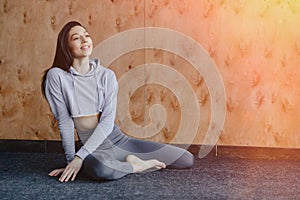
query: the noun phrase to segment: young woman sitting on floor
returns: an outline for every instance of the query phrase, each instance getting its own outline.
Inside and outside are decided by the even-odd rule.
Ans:
[[[58,121],[58,125],[67,162],[66,167],[54,170],[49,173],[50,176],[57,176],[62,173],[58,181],[65,182],[71,180],[75,180],[76,176],[81,169],[93,179],[103,179],[112,180],[121,178],[128,174],[141,172],[151,169],[162,169],[168,166],[179,168],[192,168],[194,161],[194,156],[186,150],[171,145],[137,139],[126,136],[114,122],[116,113],[118,84],[116,77],[113,71],[100,65],[99,59],[90,59],[93,47],[93,42],[87,30],[78,22],[73,21],[66,24],[59,33],[57,43],[56,52],[52,66],[45,72],[42,82],[42,91],[48,102],[54,116]],[[84,145],[75,153],[74,131],[74,127],[81,141]]]

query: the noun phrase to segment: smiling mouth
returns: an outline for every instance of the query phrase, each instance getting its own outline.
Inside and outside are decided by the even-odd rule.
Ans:
[[[83,46],[82,45],[81,50],[86,50],[90,49],[90,46],[88,45],[84,45],[86,46]]]

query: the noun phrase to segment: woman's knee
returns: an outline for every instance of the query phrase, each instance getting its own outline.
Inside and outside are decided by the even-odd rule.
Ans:
[[[93,157],[95,156],[90,155],[88,156],[87,156],[84,162],[83,169],[83,171],[87,174],[92,178],[98,180],[114,180],[120,178],[116,176],[116,172],[113,168],[109,167],[107,162],[104,160]]]
[[[192,168],[194,166],[194,162],[195,158],[193,154],[188,151],[187,150],[183,156],[185,160],[186,168]]]
[[[191,168],[194,166],[194,161],[195,159],[193,154],[188,151],[184,151],[184,153],[182,153],[182,154],[175,162],[171,164],[171,167],[186,169]]]

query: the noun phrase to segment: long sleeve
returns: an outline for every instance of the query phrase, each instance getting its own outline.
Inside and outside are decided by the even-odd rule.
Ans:
[[[96,149],[112,131],[114,126],[114,122],[116,114],[117,97],[118,85],[114,72],[110,70],[106,70],[107,74],[103,77],[102,83],[104,86],[104,104],[100,119],[98,124],[91,136],[89,138],[81,148],[76,154],[78,156],[83,159],[89,154],[96,150]]]
[[[65,152],[66,159],[68,163],[72,161],[75,155],[75,150],[74,127],[74,123],[67,108],[66,103],[62,91],[63,91],[62,87],[62,83],[60,73],[67,73],[57,68],[54,68],[48,71],[47,78],[45,88],[45,94],[48,102],[50,106],[52,112],[54,116],[58,122],[58,127],[60,131],[60,135],[62,140],[64,152]]]

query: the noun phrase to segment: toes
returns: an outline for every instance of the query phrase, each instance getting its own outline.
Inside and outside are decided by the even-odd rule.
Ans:
[[[157,161],[159,162],[158,165],[162,168],[166,168],[166,164],[162,162]]]
[[[126,159],[126,161],[130,162],[133,166],[135,174],[136,173],[142,172],[150,169],[152,169],[150,168],[159,170],[163,168],[166,168],[166,164],[155,159],[149,160],[143,160],[139,158],[136,156],[132,155],[128,155]]]

